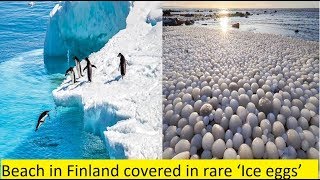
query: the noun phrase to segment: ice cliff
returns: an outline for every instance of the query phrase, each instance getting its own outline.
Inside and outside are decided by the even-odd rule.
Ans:
[[[68,1],[57,4],[50,13],[50,19],[46,34],[44,45],[44,54],[47,56],[66,56],[68,49],[72,55],[76,55],[82,57],[86,56],[93,52],[97,51],[105,45],[108,40],[122,29],[126,28],[126,19],[130,10],[130,3],[127,1],[120,1],[116,3],[112,2],[71,2]]]
[[[161,79],[162,69],[161,63],[162,49],[162,28],[161,17],[156,17],[155,14],[159,14],[159,3],[151,2],[134,2],[132,7],[124,23],[126,23],[126,28],[121,30],[110,39],[101,50],[88,56],[92,64],[96,65],[98,69],[93,69],[93,82],[89,83],[86,76],[80,78],[76,84],[70,84],[70,76],[58,88],[53,91],[54,99],[57,106],[77,106],[84,109],[84,122],[86,130],[99,135],[104,138],[108,152],[111,158],[150,159],[161,158],[162,147],[161,140],[162,135],[161,131],[162,121],[162,101],[161,97],[162,91]],[[122,80],[118,69],[120,60],[117,56],[120,52],[124,55],[128,62],[126,75]],[[148,23],[147,19],[151,17],[155,24]],[[114,19],[122,18],[121,12],[119,16],[116,13]],[[85,65],[85,61],[81,61],[83,68]],[[110,4],[113,7],[119,6]]]

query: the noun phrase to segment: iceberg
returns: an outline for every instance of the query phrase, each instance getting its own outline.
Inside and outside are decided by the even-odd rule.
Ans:
[[[129,13],[131,5],[128,1],[110,2],[71,2],[67,1],[65,2],[61,2],[54,7],[50,13],[50,18],[46,34],[44,45],[44,54],[46,57],[67,56],[68,50],[71,55],[76,55],[80,57],[88,56],[90,53],[95,52],[102,48],[108,40],[122,29],[126,28],[126,19]]]
[[[83,109],[84,115],[84,128],[88,131],[100,136],[104,141],[109,155],[111,159],[127,158],[132,159],[160,159],[162,155],[162,134],[161,130],[162,124],[162,85],[161,81],[162,75],[162,22],[158,21],[153,24],[146,22],[152,11],[160,8],[159,3],[151,2],[134,2],[130,11],[125,21],[127,27],[121,30],[111,38],[108,41],[100,50],[89,55],[90,62],[98,67],[93,70],[93,78],[91,83],[87,82],[87,76],[78,79],[76,84],[70,84],[70,77],[67,77],[60,86],[53,91],[54,100],[57,106],[75,106]],[[122,53],[128,61],[127,72],[123,79],[118,70],[119,62],[118,53]],[[82,67],[85,67],[85,61],[81,61]]]

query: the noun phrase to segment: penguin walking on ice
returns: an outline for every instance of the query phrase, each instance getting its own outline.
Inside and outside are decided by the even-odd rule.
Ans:
[[[122,80],[123,78],[126,73],[126,68],[127,62],[124,56],[120,53],[119,53],[117,57],[120,57],[120,61],[119,68],[117,69],[121,69],[120,73],[121,71]]]
[[[75,64],[76,64],[76,68],[78,76],[78,78],[79,78],[83,77],[81,65],[80,61],[81,62],[76,56],[74,56]]]
[[[47,109],[46,111],[42,112],[39,117],[38,119],[38,123],[37,123],[35,131],[37,131],[40,126],[44,123],[47,117],[49,117],[50,119],[49,112]]]
[[[88,58],[87,56],[85,59],[87,63],[87,66],[82,70],[86,70],[87,68],[87,72],[88,80],[90,83],[92,80],[92,67],[96,68],[96,66],[92,64],[91,63]]]
[[[66,71],[65,76],[69,74],[71,77],[72,82],[73,84],[76,83],[75,72],[74,73],[73,67],[71,67]]]

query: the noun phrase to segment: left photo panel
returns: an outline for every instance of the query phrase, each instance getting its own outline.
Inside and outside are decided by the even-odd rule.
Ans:
[[[134,2],[130,1],[110,2],[61,1],[57,2],[47,1],[25,2],[0,2],[0,48],[2,57],[0,61],[1,74],[0,79],[0,159],[161,159],[162,149],[162,33],[162,11],[160,2]]]

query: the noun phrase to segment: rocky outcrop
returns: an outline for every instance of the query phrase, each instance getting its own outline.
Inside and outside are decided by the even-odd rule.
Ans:
[[[232,27],[237,28],[239,28],[240,24],[238,23],[234,23],[236,24],[232,24]]]

